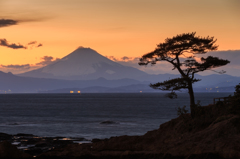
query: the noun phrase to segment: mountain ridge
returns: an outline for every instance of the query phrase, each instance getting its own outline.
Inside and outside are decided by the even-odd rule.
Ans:
[[[128,78],[123,79],[113,80],[109,80],[102,78],[97,79],[93,80],[74,80],[68,81],[70,80],[53,79],[41,78],[27,77],[23,77],[14,75],[11,73],[5,73],[1,71],[0,72],[0,93],[37,93],[40,91],[44,91],[63,88],[90,87],[101,86],[106,87],[125,86],[131,84],[142,83],[142,82],[132,79],[126,79]]]
[[[159,90],[154,90],[149,87],[150,82],[155,83],[152,81],[140,81],[132,79],[127,78],[115,80],[108,80],[102,77],[94,80],[69,80],[51,79],[43,78],[23,77],[14,75],[11,73],[5,73],[0,70],[0,93],[34,93],[43,92],[47,93],[55,90],[62,89],[77,88],[83,90],[87,92],[97,92],[101,93],[108,92],[137,92],[141,91],[146,92],[156,92]],[[204,80],[197,82],[201,84],[194,84],[193,86],[195,91],[219,92],[226,91],[233,91],[235,86],[240,82],[240,78],[231,76],[219,75],[214,75],[209,77],[207,76],[202,76],[198,75],[199,78]],[[153,80],[160,82],[167,79],[169,77],[176,77],[168,75],[159,75]],[[101,88],[101,91],[99,91],[98,87],[109,87],[107,88]],[[218,82],[215,80],[218,79]]]
[[[96,79],[100,77],[111,80],[116,79],[129,78],[136,79],[141,76],[148,75],[144,72],[132,67],[122,65],[116,62],[112,61],[96,52],[96,51],[90,48],[80,47],[74,51],[61,59],[51,64],[41,68],[20,74],[17,75],[22,76],[28,77],[45,78],[50,78],[70,80],[89,80]]]

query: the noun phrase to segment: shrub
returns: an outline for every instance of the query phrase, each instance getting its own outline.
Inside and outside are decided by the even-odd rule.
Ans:
[[[186,108],[186,106],[181,107],[183,108],[179,107],[177,109],[177,115],[180,116],[187,113],[188,111]]]

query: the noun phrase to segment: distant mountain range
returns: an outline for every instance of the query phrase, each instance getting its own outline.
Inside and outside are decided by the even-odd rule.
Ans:
[[[122,92],[159,92],[159,90],[155,90],[149,87],[150,81],[146,81],[142,82],[137,80],[131,79],[108,80],[103,78],[99,78],[94,80],[68,80],[50,79],[42,78],[22,77],[14,75],[10,73],[4,73],[0,71],[0,93],[39,93],[37,92],[46,93],[68,93],[71,91],[75,92],[80,91],[83,93],[99,93]],[[197,76],[198,78],[203,80],[194,85],[194,90],[204,92],[233,92],[235,86],[239,83],[240,79],[239,77],[235,77],[227,75],[212,75],[208,76]],[[150,76],[160,79],[157,81],[161,81],[165,80],[166,76],[171,77],[175,77],[175,75],[166,74],[162,75],[150,75]]]
[[[101,93],[116,92],[156,92],[159,90],[155,90],[149,87],[149,83],[154,83],[178,77],[180,75],[167,74],[151,75],[139,70],[138,69],[121,65],[106,58],[89,48],[84,48],[80,47],[69,55],[56,62],[39,69],[31,71],[18,75],[14,75],[11,73],[5,73],[0,71],[0,93],[36,93],[40,92],[45,93],[68,93],[71,91],[79,91],[89,93],[97,92]],[[240,77],[236,77],[228,75],[223,75],[214,74],[207,76],[196,75],[195,77],[202,80],[194,85],[194,90],[206,92],[228,91],[233,92],[235,87],[240,81]]]
[[[144,84],[144,82],[140,82],[136,80],[130,79],[109,80],[103,78],[99,78],[94,80],[67,80],[51,79],[41,78],[23,77],[17,76],[10,73],[5,73],[0,71],[0,93],[36,93],[40,91],[45,91],[57,89],[68,88],[81,88],[97,86],[106,87],[117,87],[135,84]]]
[[[164,93],[168,93],[165,91],[163,91],[150,88],[149,85],[145,84],[135,84],[131,85],[117,87],[113,87],[115,88],[97,86],[93,87],[79,88],[66,88],[53,90],[43,91],[39,91],[39,93],[154,93],[152,92],[157,93],[161,92]],[[207,87],[209,88],[201,87],[196,87],[194,90],[194,92],[229,92],[233,93],[235,89],[234,90],[234,86],[230,86],[232,87]],[[187,93],[187,90],[183,90],[182,93]]]
[[[40,91],[40,93],[75,93],[142,93],[155,92],[159,92],[159,90],[155,90],[149,87],[149,85],[145,84],[133,84],[131,85],[115,87],[111,88],[112,87],[107,87],[97,86],[93,87],[79,88],[69,88],[59,89],[47,91]]]

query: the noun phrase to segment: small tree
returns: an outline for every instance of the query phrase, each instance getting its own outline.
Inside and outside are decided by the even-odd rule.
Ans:
[[[240,110],[239,106],[240,104],[240,82],[237,86],[236,84],[234,95],[232,96],[230,96],[230,102],[232,106],[234,109],[234,111],[239,110]]]
[[[157,89],[171,91],[169,97],[176,97],[175,91],[183,89],[187,89],[190,97],[190,104],[191,114],[193,118],[195,115],[195,109],[196,105],[195,102],[193,89],[192,84],[201,80],[194,78],[195,74],[199,72],[226,65],[230,62],[227,60],[220,59],[217,57],[208,56],[207,58],[203,58],[203,57],[199,60],[196,59],[194,55],[197,54],[204,54],[208,52],[208,51],[212,51],[217,50],[218,46],[215,43],[214,37],[203,37],[195,36],[196,32],[192,33],[186,33],[178,35],[172,38],[167,38],[164,43],[158,44],[155,50],[142,56],[140,60],[139,65],[156,64],[157,61],[166,61],[173,65],[173,70],[177,69],[181,76],[182,77],[168,80],[154,84],[150,84],[150,87]]]

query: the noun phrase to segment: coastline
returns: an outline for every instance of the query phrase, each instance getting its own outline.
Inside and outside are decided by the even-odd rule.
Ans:
[[[77,158],[86,159],[92,158],[101,159],[116,158],[133,159],[137,158],[144,159],[154,158],[163,159],[174,159],[178,158],[187,159],[208,159],[217,158],[221,159],[234,158],[240,158],[240,149],[239,145],[240,141],[240,115],[233,113],[227,113],[226,108],[221,106],[209,105],[201,108],[202,110],[200,115],[196,118],[192,119],[190,114],[185,114],[163,124],[161,124],[159,129],[147,132],[145,135],[139,136],[126,136],[112,137],[108,139],[95,139],[90,143],[80,144],[74,143],[70,140],[53,140],[57,138],[52,138],[49,143],[54,142],[59,143],[59,147],[55,147],[52,149],[33,155],[26,151],[23,152],[29,156],[27,157],[41,158],[66,158],[73,159]],[[40,147],[47,144],[46,140],[42,141],[35,145]],[[0,146],[4,143],[1,141]],[[15,158],[12,156],[4,156],[9,157]],[[22,158],[27,158],[25,157],[19,157]]]
[[[84,138],[76,138],[78,137],[73,138],[59,137],[61,136],[51,137],[42,137],[36,136],[32,134],[26,134],[20,133],[13,135],[4,133],[0,133],[0,143],[3,142],[7,142],[14,146],[19,150],[26,153],[31,155],[32,156],[36,156],[43,153],[54,149],[63,147],[69,144],[74,144],[74,143],[78,144],[83,143],[90,143],[91,141]]]

